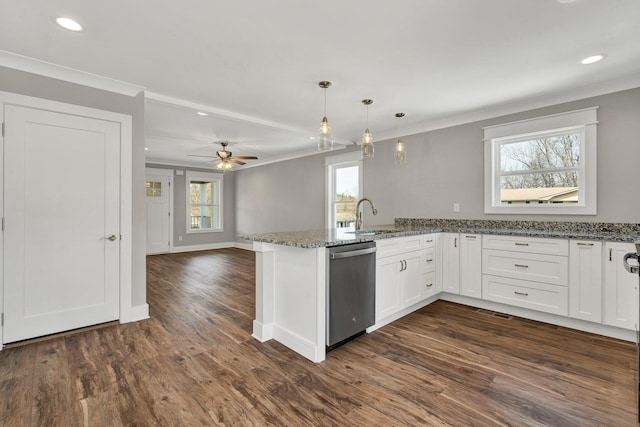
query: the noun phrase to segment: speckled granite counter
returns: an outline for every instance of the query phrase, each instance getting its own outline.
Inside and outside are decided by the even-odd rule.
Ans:
[[[397,237],[438,232],[451,232],[557,238],[629,242],[633,243],[640,240],[640,224],[622,223],[553,222],[549,221],[512,221],[478,220],[417,219],[397,218],[394,225],[373,226],[361,233],[350,232],[339,229],[317,230],[240,235],[236,238],[251,241],[268,243],[301,248],[313,248],[334,246]]]

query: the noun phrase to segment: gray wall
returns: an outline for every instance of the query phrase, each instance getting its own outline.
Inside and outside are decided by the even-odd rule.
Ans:
[[[364,161],[364,194],[375,202],[379,212],[375,217],[365,209],[365,225],[390,224],[397,217],[579,221],[600,222],[640,222],[640,200],[634,187],[637,183],[640,158],[640,88],[606,95],[404,137],[408,154],[407,165],[397,165],[393,163],[394,140],[376,142],[375,158]],[[584,108],[598,105],[598,214],[594,216],[534,215],[484,215],[484,174],[483,127],[518,120]],[[324,154],[236,172],[236,226],[239,233],[247,233],[324,228]],[[461,213],[453,213],[453,205],[457,201],[461,206]]]
[[[132,204],[133,208],[132,263],[132,305],[141,305],[146,303],[146,271],[145,254],[146,250],[144,188],[144,97],[142,93],[135,97],[126,96],[46,77],[4,67],[0,67],[0,90],[35,97],[125,114],[132,116],[133,130],[133,139]]]
[[[186,170],[213,173],[219,173],[211,169],[195,168],[179,166],[173,166],[153,164],[147,164],[146,167],[162,169],[166,169],[181,170],[185,172],[183,176],[175,175],[174,171],[173,198],[174,213],[173,220],[173,233],[172,242],[174,247],[234,242],[235,238],[235,197],[234,174],[237,172],[228,172],[224,174],[223,181],[223,232],[188,234],[186,232]],[[179,236],[182,236],[182,241],[179,240]]]

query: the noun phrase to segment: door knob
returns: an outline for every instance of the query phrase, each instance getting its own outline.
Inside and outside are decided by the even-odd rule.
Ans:
[[[108,240],[110,241],[114,241],[118,238],[113,234],[109,235],[110,236],[103,238]]]

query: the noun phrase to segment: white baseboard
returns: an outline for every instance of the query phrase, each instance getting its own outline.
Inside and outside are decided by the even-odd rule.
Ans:
[[[252,336],[258,340],[258,341],[263,342],[273,339],[273,334],[272,323],[265,325],[261,323],[254,319],[253,324],[253,331]]]
[[[133,306],[121,314],[120,323],[126,323],[138,321],[150,318],[149,317],[149,307],[146,303],[141,305]]]
[[[246,243],[244,243],[236,241],[235,243],[234,241],[234,247],[241,249],[252,251],[254,251],[252,242]]]
[[[178,253],[196,251],[211,250],[218,249],[231,248],[235,247],[235,242],[223,242],[221,243],[214,243],[198,245],[175,246],[170,249],[170,253]]]
[[[325,358],[325,348],[320,349],[314,343],[295,334],[288,330],[282,328],[277,325],[274,325],[273,330],[273,335],[274,339],[289,348],[310,360],[316,363],[323,361]]]

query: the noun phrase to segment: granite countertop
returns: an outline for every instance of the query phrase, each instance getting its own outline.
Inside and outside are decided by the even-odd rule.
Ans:
[[[441,232],[451,232],[536,237],[558,238],[588,240],[617,241],[623,242],[640,243],[640,235],[632,233],[625,229],[621,232],[611,231],[606,227],[589,226],[582,229],[578,227],[551,229],[495,227],[495,225],[516,225],[514,224],[494,224],[489,228],[484,224],[458,224],[433,224],[427,223],[408,225],[400,225],[397,220],[395,225],[388,225],[372,226],[358,233],[335,229],[268,233],[245,235],[238,235],[237,238],[245,240],[302,248],[313,248],[335,246],[390,238]]]

